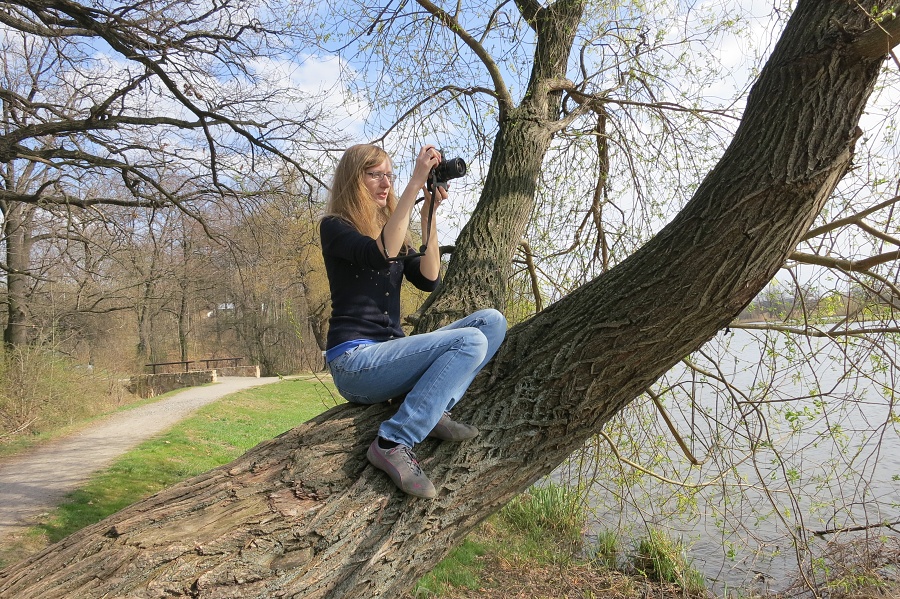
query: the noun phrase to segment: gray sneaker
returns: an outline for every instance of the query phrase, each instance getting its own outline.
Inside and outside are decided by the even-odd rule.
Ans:
[[[400,444],[390,449],[382,449],[378,444],[377,437],[370,446],[367,452],[367,459],[375,467],[387,473],[397,487],[408,494],[425,498],[434,498],[437,494],[434,486],[418,465],[415,455],[410,448]]]
[[[458,442],[471,439],[475,437],[479,434],[479,430],[474,426],[458,422],[451,419],[449,413],[445,412],[433,430],[429,433],[429,437],[447,441]]]

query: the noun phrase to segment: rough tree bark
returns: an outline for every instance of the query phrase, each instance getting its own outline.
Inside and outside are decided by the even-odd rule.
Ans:
[[[850,164],[859,119],[886,52],[897,39],[897,21],[874,25],[856,2],[801,0],[748,100],[745,116],[731,145],[684,210],[658,236],[624,262],[513,330],[490,367],[478,378],[456,414],[481,428],[478,439],[458,445],[424,442],[417,450],[440,493],[431,502],[402,495],[382,473],[366,466],[363,451],[390,407],[339,407],[255,449],[233,463],[176,486],[73,535],[31,559],[0,572],[0,597],[227,597],[382,598],[398,596],[435,563],[476,524],[559,463],[681,357],[700,346],[737,314],[774,275]]]

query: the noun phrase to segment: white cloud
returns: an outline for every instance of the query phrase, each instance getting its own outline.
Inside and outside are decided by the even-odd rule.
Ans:
[[[271,89],[293,90],[297,98],[305,98],[313,100],[322,111],[330,126],[346,131],[359,131],[372,109],[364,99],[352,94],[344,83],[345,79],[355,75],[352,69],[338,57],[308,55],[298,61],[285,59],[259,58],[252,65],[256,73],[264,78]]]

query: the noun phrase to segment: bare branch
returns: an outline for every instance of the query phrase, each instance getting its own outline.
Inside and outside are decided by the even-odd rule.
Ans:
[[[891,206],[900,201],[900,196],[895,196],[850,216],[836,220],[816,228],[812,229],[805,234],[802,241],[806,241],[832,231],[849,224],[858,224],[867,216],[873,213]]]
[[[733,323],[728,326],[733,329],[774,331],[801,336],[820,338],[863,337],[874,334],[896,333],[900,332],[900,327],[862,327],[855,329],[846,328],[837,330],[831,329],[827,331],[812,327],[794,327],[770,323]]]
[[[872,256],[859,260],[848,260],[844,259],[799,252],[793,252],[788,259],[801,263],[806,264],[816,265],[839,269],[848,272],[867,272],[875,266],[891,262],[900,258],[900,249]]]
[[[428,0],[417,0],[419,4],[435,17],[467,46],[471,49],[484,65],[494,83],[494,93],[497,98],[501,111],[506,112],[514,106],[514,102],[510,94],[499,67],[495,62],[492,57],[480,43],[460,25],[457,20],[445,11]]]

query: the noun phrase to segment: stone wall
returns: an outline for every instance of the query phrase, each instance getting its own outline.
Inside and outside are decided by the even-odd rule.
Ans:
[[[220,376],[251,377],[260,378],[260,368],[258,364],[253,366],[244,366],[222,367],[218,367],[216,370]]]
[[[131,377],[128,387],[129,391],[145,398],[152,397],[175,389],[217,382],[217,369],[176,373],[154,374],[143,374]]]

